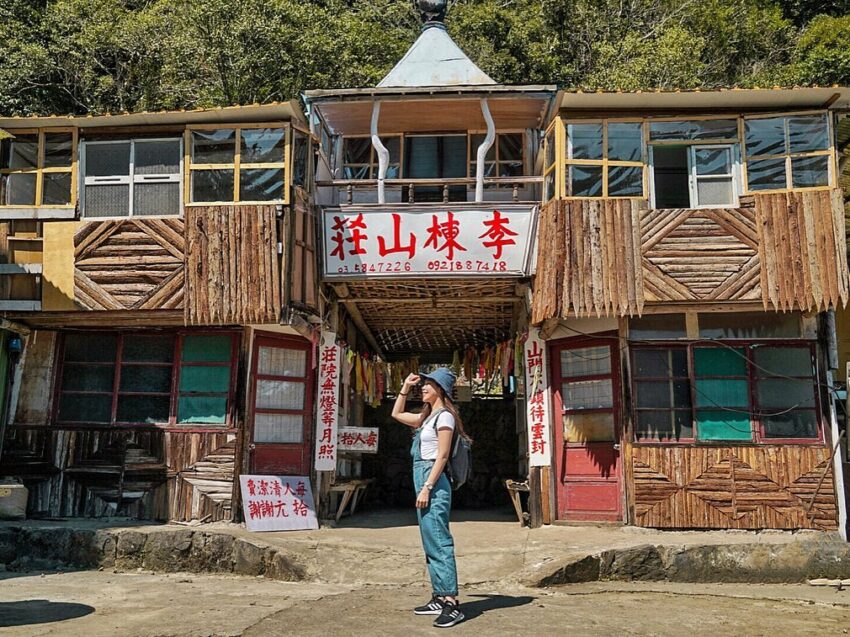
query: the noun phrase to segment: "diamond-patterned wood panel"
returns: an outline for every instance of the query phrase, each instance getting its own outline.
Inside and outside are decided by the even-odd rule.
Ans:
[[[807,446],[703,448],[658,447],[633,447],[632,484],[635,523],[640,526],[663,528],[724,528],[757,529],[765,528],[834,530],[837,526],[836,500],[829,448]]]
[[[80,308],[88,310],[132,310],[183,309],[185,272],[184,260],[184,223],[182,219],[125,219],[113,221],[93,222],[82,224],[74,236],[75,254],[75,302]]]

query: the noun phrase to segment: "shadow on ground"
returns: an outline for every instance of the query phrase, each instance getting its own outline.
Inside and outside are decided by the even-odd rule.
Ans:
[[[86,604],[59,602],[54,602],[47,600],[26,600],[11,602],[0,602],[0,627],[7,627],[22,626],[57,622],[84,617],[94,612],[95,608]]]
[[[481,594],[468,595],[469,598],[481,598],[474,601],[466,601],[462,602],[461,607],[467,621],[474,619],[489,611],[500,609],[512,608],[529,604],[535,600],[535,597],[527,596],[522,596],[516,597],[503,595]]]

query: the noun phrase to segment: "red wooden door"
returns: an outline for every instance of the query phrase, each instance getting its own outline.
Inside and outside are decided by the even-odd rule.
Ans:
[[[313,378],[310,351],[312,345],[305,340],[295,337],[282,337],[262,336],[255,339],[252,358],[251,407],[251,472],[255,474],[308,476],[311,464],[312,414]]]
[[[558,518],[563,520],[586,521],[617,521],[622,519],[622,473],[619,446],[621,431],[619,400],[620,382],[616,340],[581,338],[554,343],[551,350],[554,420],[558,480],[556,493]]]

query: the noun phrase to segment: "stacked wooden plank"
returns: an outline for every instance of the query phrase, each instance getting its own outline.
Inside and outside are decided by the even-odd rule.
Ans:
[[[756,209],[760,256],[763,265],[761,273],[762,300],[765,308],[771,307],[777,310],[825,310],[831,307],[843,307],[848,301],[848,274],[843,201],[840,189],[835,190],[803,191],[756,195]]]
[[[281,271],[278,253],[278,226],[275,206],[239,206],[190,207],[186,212],[187,278],[185,320],[188,325],[227,325],[277,323],[281,312]]]

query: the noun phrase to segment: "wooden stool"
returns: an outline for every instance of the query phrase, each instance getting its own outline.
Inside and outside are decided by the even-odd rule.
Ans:
[[[335,515],[335,521],[338,522],[345,512],[346,507],[350,506],[349,515],[354,513],[358,504],[369,485],[373,482],[373,479],[354,479],[344,482],[332,485],[329,490],[332,493],[342,493],[341,499]]]
[[[519,492],[529,492],[529,487],[528,482],[519,482],[508,479],[509,480],[505,480],[505,485],[509,493],[521,526],[526,526],[528,523],[528,514],[522,511]]]

